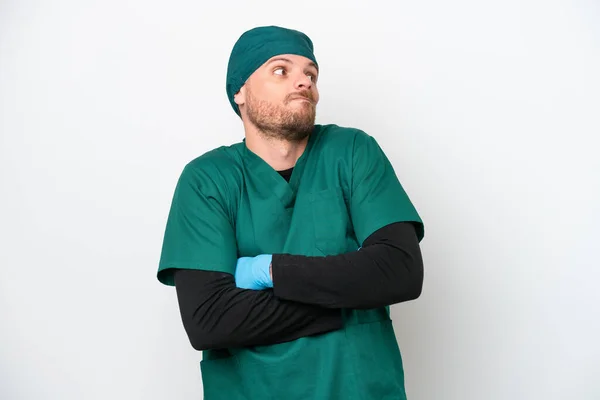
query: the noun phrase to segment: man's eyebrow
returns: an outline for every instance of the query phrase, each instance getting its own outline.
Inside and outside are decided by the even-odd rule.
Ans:
[[[279,61],[283,61],[287,63],[293,64],[293,62],[291,60],[284,57],[277,57],[272,59],[266,64],[268,65],[274,62]],[[313,62],[312,61],[307,65],[314,68],[318,71],[318,69],[317,65]]]

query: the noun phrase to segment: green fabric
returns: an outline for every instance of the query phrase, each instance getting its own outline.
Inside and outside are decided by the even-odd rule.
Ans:
[[[419,242],[424,234],[422,220],[399,182],[391,165],[374,138],[359,130],[331,125],[316,125],[306,149],[294,168],[289,184],[277,172],[247,148],[244,142],[216,149],[190,162],[185,168],[178,183],[168,220],[158,274],[160,282],[173,285],[172,268],[190,268],[234,273],[236,257],[263,254],[286,253],[313,256],[333,255],[356,250],[371,233],[387,224],[402,221],[413,221],[418,227]],[[402,360],[387,307],[367,310],[344,310],[344,327],[340,330],[280,344],[204,351],[201,367],[206,400],[275,399],[298,400],[324,399],[337,400],[405,399]]]
[[[313,53],[313,44],[310,38],[305,34],[296,30],[275,26],[264,26],[252,29],[242,34],[235,44],[229,57],[226,82],[226,92],[231,105],[236,113],[240,116],[239,108],[234,100],[234,96],[252,74],[256,70],[272,57],[283,54],[291,54],[303,56],[310,59],[318,66],[316,59]]]

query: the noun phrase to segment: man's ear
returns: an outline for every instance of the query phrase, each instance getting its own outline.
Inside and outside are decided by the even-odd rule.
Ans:
[[[243,105],[246,101],[245,96],[246,98],[246,90],[245,85],[240,88],[240,89],[234,96],[234,102],[239,106]]]

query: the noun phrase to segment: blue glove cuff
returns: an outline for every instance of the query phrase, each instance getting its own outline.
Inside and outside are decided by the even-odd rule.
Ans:
[[[253,273],[256,278],[260,283],[260,284],[266,288],[273,288],[273,282],[270,276],[270,268],[272,260],[272,254],[262,254],[254,257],[253,268],[254,269]]]

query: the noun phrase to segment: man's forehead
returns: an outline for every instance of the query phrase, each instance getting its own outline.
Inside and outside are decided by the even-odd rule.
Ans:
[[[272,57],[263,64],[263,66],[267,66],[275,62],[280,62],[294,64],[299,64],[305,66],[309,66],[313,67],[318,70],[318,66],[310,59],[306,57],[292,54],[283,54],[277,55]]]

